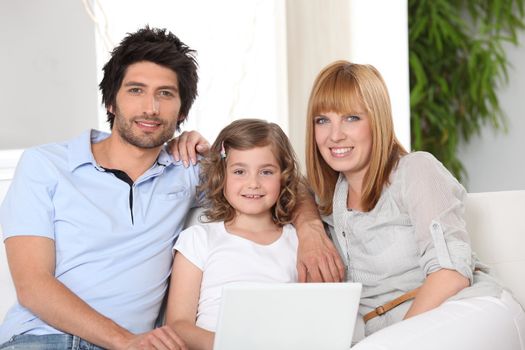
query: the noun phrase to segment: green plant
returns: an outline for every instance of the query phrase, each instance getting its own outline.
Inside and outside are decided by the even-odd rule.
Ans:
[[[481,126],[488,122],[496,129],[506,129],[506,120],[498,102],[497,89],[508,81],[508,62],[504,48],[505,43],[518,44],[518,31],[524,28],[524,0],[408,0],[409,26],[410,94],[412,147],[416,150],[424,150],[433,153],[455,175],[460,179],[467,175],[456,153],[460,139],[467,141],[475,134],[479,134]]]

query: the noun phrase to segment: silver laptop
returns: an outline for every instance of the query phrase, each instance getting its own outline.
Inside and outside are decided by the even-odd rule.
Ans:
[[[321,349],[336,350],[350,350],[362,286],[358,283],[278,283],[272,284],[246,283],[230,284],[223,288],[221,305],[213,350],[296,350],[317,350]]]

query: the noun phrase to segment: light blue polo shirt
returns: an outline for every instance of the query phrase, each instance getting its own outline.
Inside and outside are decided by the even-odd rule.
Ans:
[[[91,144],[107,138],[109,134],[93,130],[67,142],[44,145],[26,150],[19,161],[14,178],[0,210],[0,221],[5,239],[15,236],[26,235],[48,237],[56,242],[56,278],[97,311],[135,334],[153,329],[166,290],[172,262],[172,247],[183,226],[185,217],[189,210],[197,204],[196,193],[199,171],[197,166],[184,167],[181,162],[177,162],[163,149],[156,163],[131,186],[97,165],[91,151]],[[0,327],[0,344],[19,334],[49,334],[61,332],[49,326],[17,302],[9,311]],[[134,203],[130,209],[130,188]]]

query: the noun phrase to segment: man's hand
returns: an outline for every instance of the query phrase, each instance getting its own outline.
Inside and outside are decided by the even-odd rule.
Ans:
[[[149,332],[137,335],[132,338],[122,349],[131,350],[143,350],[147,349],[164,350],[186,350],[188,349],[180,337],[175,332],[175,331],[168,326],[162,326],[164,327],[157,328]]]
[[[187,132],[185,131],[177,137],[171,140],[168,144],[169,149],[176,161],[182,160],[185,167],[189,166],[190,160],[192,164],[196,164],[197,160],[197,153],[202,155],[209,151],[210,145],[208,141],[200,134],[196,131],[191,131]]]
[[[325,232],[322,223],[311,223],[302,225],[299,243],[297,265],[299,282],[341,282],[345,276],[345,268],[337,251],[328,237]]]

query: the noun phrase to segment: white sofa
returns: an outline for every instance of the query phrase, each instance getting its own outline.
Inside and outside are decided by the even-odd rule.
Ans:
[[[473,248],[483,262],[491,266],[495,275],[502,283],[510,289],[523,306],[525,303],[525,282],[522,278],[525,271],[525,191],[490,192],[469,194],[466,204],[466,215],[467,225],[471,238]],[[0,320],[2,320],[8,308],[14,301],[16,297],[9,274],[3,247],[0,251]],[[8,185],[0,180],[0,201],[2,200]],[[189,221],[195,220],[194,216]]]

